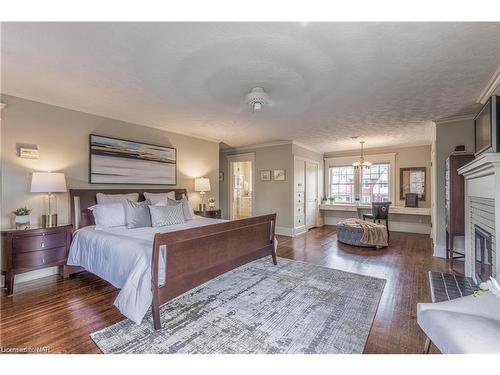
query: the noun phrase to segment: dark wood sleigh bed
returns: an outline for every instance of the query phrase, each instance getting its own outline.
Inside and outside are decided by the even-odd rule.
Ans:
[[[161,329],[160,312],[160,306],[187,291],[215,277],[254,260],[270,255],[277,265],[274,244],[276,213],[255,217],[165,233],[158,233],[154,236],[152,252],[152,268],[151,286],[153,294],[152,308],[154,328]],[[144,200],[143,192],[164,193],[174,191],[177,200],[188,194],[185,189],[149,189],[101,189],[69,190],[71,211],[71,220],[75,229],[94,224],[93,217],[88,208],[96,204],[96,194],[100,192],[107,194],[139,193],[139,201]],[[166,273],[165,284],[158,286],[159,274],[160,250],[165,247]],[[64,277],[83,270],[81,267],[65,266]]]

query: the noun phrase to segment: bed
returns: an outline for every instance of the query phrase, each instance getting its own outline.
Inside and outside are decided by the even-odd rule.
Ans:
[[[152,307],[153,323],[155,329],[161,328],[160,315],[160,306],[183,293],[215,277],[254,260],[270,255],[276,265],[275,238],[275,228],[276,214],[272,214],[231,221],[198,217],[184,223],[157,228],[148,227],[144,228],[126,229],[122,227],[97,230],[95,227],[92,214],[88,208],[96,204],[96,196],[98,192],[109,194],[139,193],[139,201],[144,200],[143,191],[155,193],[174,191],[177,200],[187,193],[185,189],[161,189],[87,190],[70,190],[71,216],[75,230],[64,273],[65,277],[83,270],[92,272],[121,290],[113,304],[126,316],[139,325],[148,309]]]

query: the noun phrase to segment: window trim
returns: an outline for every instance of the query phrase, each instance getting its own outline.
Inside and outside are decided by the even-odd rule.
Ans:
[[[396,172],[396,153],[386,153],[382,154],[374,154],[364,155],[365,160],[375,164],[384,163],[390,164],[389,183],[389,198],[393,205],[396,205],[395,197],[396,185],[396,180],[395,176]],[[338,167],[349,165],[358,160],[359,160],[359,155],[352,155],[354,156],[330,157],[324,158],[324,168],[325,174],[324,176],[326,197],[330,197],[329,172],[329,166]],[[361,173],[355,173],[355,192],[360,195],[361,179]],[[357,205],[355,203],[350,205]]]

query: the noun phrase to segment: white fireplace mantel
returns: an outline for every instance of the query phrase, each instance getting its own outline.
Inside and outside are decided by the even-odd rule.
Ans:
[[[475,275],[474,252],[474,239],[472,235],[473,231],[471,220],[471,200],[477,198],[494,199],[494,234],[496,239],[495,244],[495,266],[492,271],[494,275],[500,274],[500,261],[499,257],[500,253],[500,176],[500,153],[485,153],[469,163],[458,169],[458,173],[464,176],[465,184],[465,272],[467,276],[471,277],[477,282]]]

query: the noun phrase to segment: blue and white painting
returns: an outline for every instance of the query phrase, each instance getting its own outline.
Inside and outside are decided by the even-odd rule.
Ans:
[[[90,183],[115,184],[155,184],[176,185],[176,149],[168,147],[154,145],[118,139],[95,135],[90,135],[90,171],[89,175]]]

